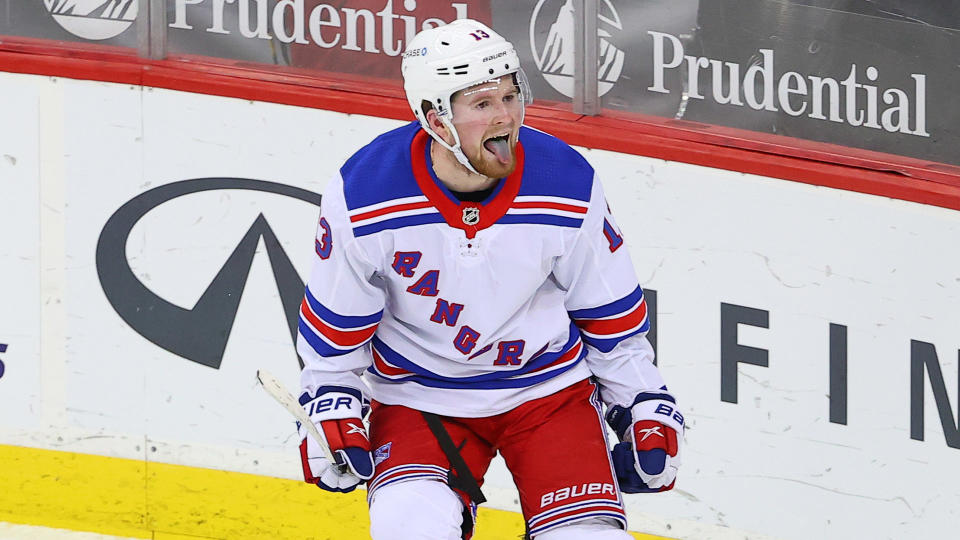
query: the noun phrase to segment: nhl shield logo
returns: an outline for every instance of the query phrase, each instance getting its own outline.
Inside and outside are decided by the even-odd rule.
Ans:
[[[480,208],[476,207],[467,207],[463,209],[462,218],[463,223],[470,226],[477,225],[480,220]]]

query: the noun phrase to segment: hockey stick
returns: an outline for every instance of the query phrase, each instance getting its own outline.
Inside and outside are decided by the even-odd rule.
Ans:
[[[304,426],[308,433],[316,440],[324,455],[335,466],[339,463],[333,456],[323,436],[296,399],[288,392],[277,378],[265,369],[258,369],[257,378],[264,390],[296,418],[300,424]]]

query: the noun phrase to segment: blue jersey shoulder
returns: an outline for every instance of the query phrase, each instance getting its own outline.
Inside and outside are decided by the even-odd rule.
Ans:
[[[343,181],[346,206],[350,210],[400,198],[422,195],[413,175],[410,152],[412,140],[421,127],[417,121],[384,133],[359,150],[343,164],[340,170]]]
[[[582,155],[563,141],[549,134],[529,128],[521,127],[519,139],[524,147],[524,173],[519,195],[537,195],[570,198],[589,202],[593,183],[594,170]]]

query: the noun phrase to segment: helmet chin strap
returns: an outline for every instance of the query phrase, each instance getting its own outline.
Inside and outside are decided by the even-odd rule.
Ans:
[[[447,143],[432,129],[426,121],[421,121],[421,124],[428,133],[442,146],[453,154],[459,163],[463,165],[468,171],[481,176],[484,176],[476,170],[462,150],[459,135],[449,118],[445,117],[440,117],[440,121],[444,124],[454,137],[455,144],[451,145]],[[525,105],[521,105],[520,125],[522,125],[525,118]]]
[[[458,133],[450,121],[446,118],[441,118],[441,120],[454,137],[455,144],[451,145],[442,139],[432,128],[427,130],[430,135],[442,146],[453,154],[459,163],[468,169],[471,173],[484,176],[476,170],[462,150]]]
[[[458,144],[455,149],[452,150],[458,162],[465,166],[469,171],[473,173],[478,175],[483,176],[482,174],[475,170],[471,163]]]

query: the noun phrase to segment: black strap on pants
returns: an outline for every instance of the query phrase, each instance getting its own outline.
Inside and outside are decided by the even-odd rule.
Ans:
[[[420,411],[423,417],[431,431],[437,440],[442,450],[450,463],[447,480],[450,487],[466,493],[472,502],[477,505],[484,503],[486,499],[459,451],[437,415],[432,413]],[[461,528],[464,539],[473,531],[473,516],[470,508],[465,508],[463,514],[463,520]]]

